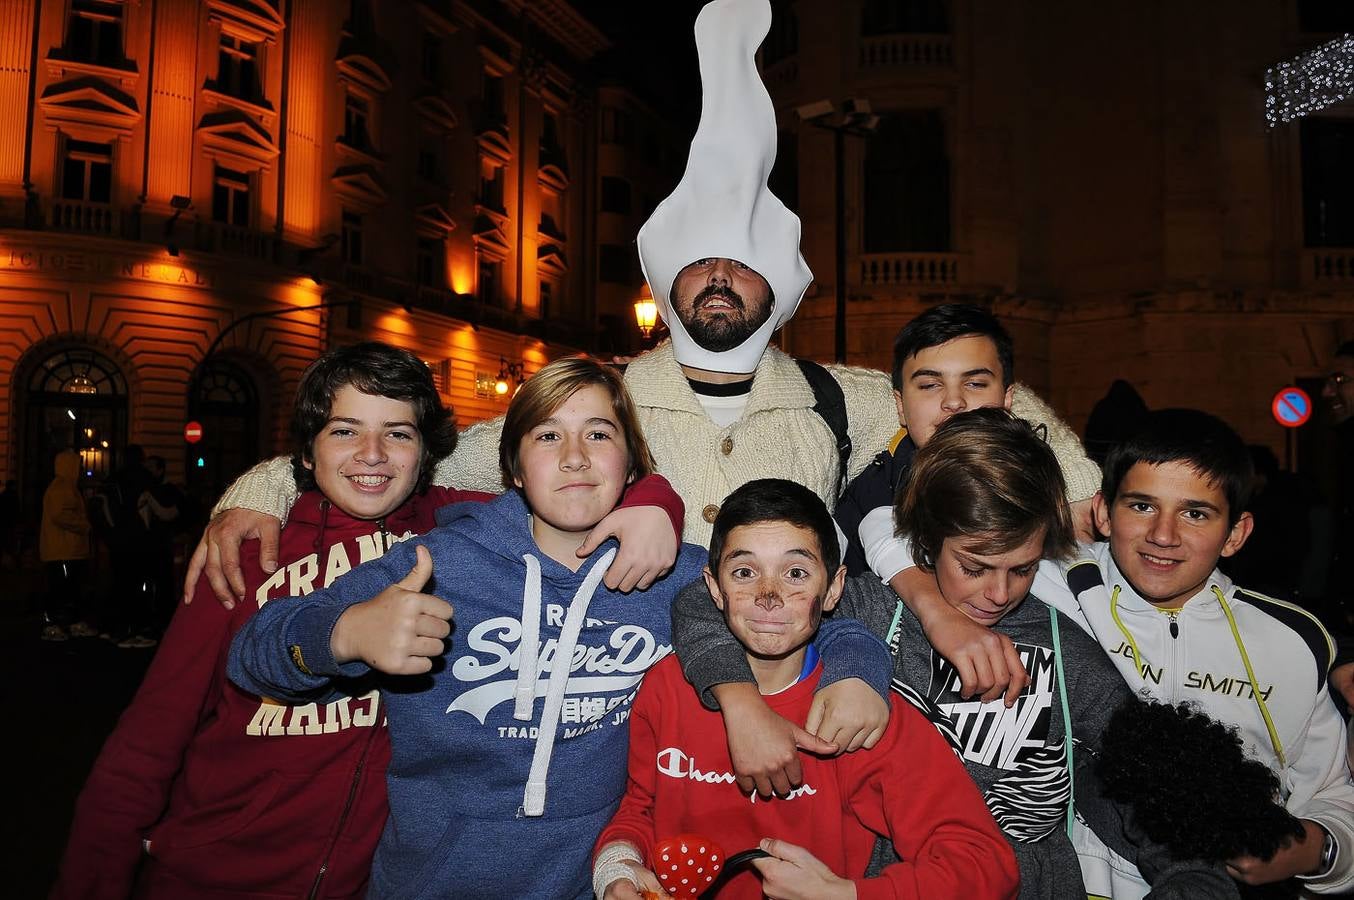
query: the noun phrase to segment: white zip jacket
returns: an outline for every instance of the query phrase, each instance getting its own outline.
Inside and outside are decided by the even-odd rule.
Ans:
[[[1082,624],[1109,654],[1129,686],[1163,702],[1189,702],[1219,721],[1235,725],[1251,755],[1269,765],[1279,777],[1286,808],[1297,817],[1316,821],[1334,836],[1338,850],[1332,870],[1304,882],[1311,893],[1337,893],[1354,888],[1354,788],[1346,756],[1346,726],[1327,693],[1326,679],[1335,653],[1334,643],[1317,619],[1297,606],[1238,588],[1216,568],[1204,588],[1173,615],[1165,614],[1140,597],[1117,570],[1106,542],[1083,548],[1085,556],[1069,565],[1042,564],[1032,592]],[[1120,898],[1144,896],[1148,889],[1131,865],[1086,832],[1077,841],[1088,893]],[[1241,655],[1243,645],[1274,728],[1267,725]],[[1236,625],[1236,636],[1223,607],[1224,601]]]

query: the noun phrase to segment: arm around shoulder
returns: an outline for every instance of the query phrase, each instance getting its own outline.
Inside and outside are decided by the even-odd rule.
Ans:
[[[499,446],[504,418],[500,416],[474,424],[460,433],[454,452],[439,462],[433,473],[433,483],[441,486],[497,493],[504,491],[503,477],[499,464]]]
[[[278,456],[255,465],[238,478],[230,485],[212,510],[213,517],[231,508],[242,507],[263,513],[285,522],[289,511],[297,496],[297,488],[293,473],[291,458],[287,456]]]

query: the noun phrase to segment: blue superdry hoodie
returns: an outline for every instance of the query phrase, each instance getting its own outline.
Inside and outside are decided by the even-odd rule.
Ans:
[[[446,652],[428,676],[385,677],[382,689],[393,749],[387,779],[391,812],[374,859],[369,894],[376,898],[590,898],[591,844],[614,812],[625,786],[630,704],[644,671],[671,650],[670,605],[678,590],[699,576],[707,555],[705,549],[685,543],[671,572],[646,591],[622,596],[599,583],[616,550],[610,541],[572,572],[540,551],[532,537],[527,509],[516,491],[488,503],[461,503],[439,511],[440,528],[402,544],[311,595],[265,605],[237,636],[230,655],[229,676],[242,688],[264,696],[313,701],[334,677],[356,677],[370,671],[364,663],[336,664],[330,651],[330,634],[341,613],[404,577],[414,565],[416,544],[429,547],[435,578],[425,590],[454,604],[455,617]],[[555,660],[566,653],[572,664],[556,676]]]

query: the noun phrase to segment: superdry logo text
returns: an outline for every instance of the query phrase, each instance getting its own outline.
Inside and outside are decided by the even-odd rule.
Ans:
[[[570,659],[565,704],[561,712],[561,726],[582,725],[582,731],[605,724],[604,717],[628,700],[647,670],[671,651],[671,645],[660,643],[648,629],[634,624],[612,624],[589,618]],[[447,706],[446,713],[466,712],[484,725],[495,708],[512,700],[520,658],[521,622],[510,616],[498,616],[476,624],[464,637],[462,651],[450,663],[451,673],[461,683],[482,683],[463,691]],[[553,637],[543,641],[538,656],[538,675],[534,696],[544,697],[555,664],[558,641]],[[559,628],[563,623],[564,607],[551,603],[543,610],[543,628]],[[615,725],[624,721],[629,707],[613,716]],[[527,727],[507,726],[506,731],[525,732]],[[505,732],[504,737],[525,736]],[[565,738],[572,736],[566,728]]]

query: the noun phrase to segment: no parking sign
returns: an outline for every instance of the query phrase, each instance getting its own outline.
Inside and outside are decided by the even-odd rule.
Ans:
[[[1312,412],[1312,402],[1310,396],[1303,390],[1295,386],[1288,386],[1275,393],[1271,406],[1273,416],[1280,425],[1290,429],[1300,427],[1310,419]]]

